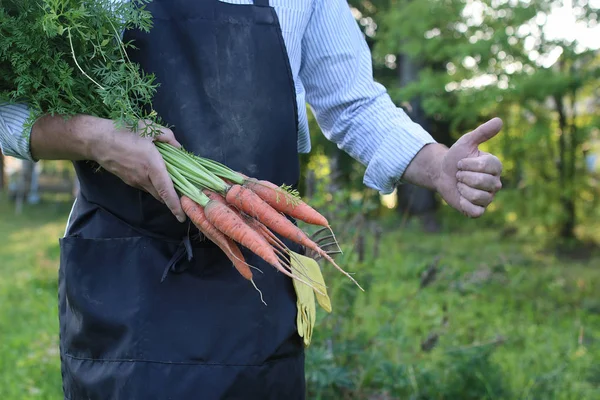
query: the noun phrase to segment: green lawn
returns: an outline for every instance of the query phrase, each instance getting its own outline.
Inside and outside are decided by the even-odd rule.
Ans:
[[[313,398],[400,399],[479,399],[600,400],[600,257],[578,262],[558,259],[550,252],[523,238],[501,238],[500,230],[481,230],[467,234],[458,232],[426,236],[409,228],[383,235],[379,259],[357,264],[358,280],[366,285],[366,293],[359,293],[333,273],[328,273],[328,281],[333,288],[334,314],[322,317],[308,361],[307,371]],[[342,265],[355,265],[352,253]],[[464,221],[465,228],[476,226],[478,221]]]
[[[0,245],[0,399],[7,400],[46,399],[60,399],[62,394],[61,387],[58,348],[57,292],[57,270],[59,254],[58,239],[63,233],[69,207],[67,203],[57,203],[30,208],[26,207],[22,215],[15,216],[13,205],[6,202],[3,197],[0,207],[0,235],[3,239]]]
[[[407,228],[384,235],[379,259],[357,263],[351,251],[340,260],[347,269],[358,272],[357,277],[367,292],[359,292],[329,266],[325,268],[334,310],[332,315],[321,314],[307,361],[307,375],[311,399],[522,399],[597,400],[600,396],[600,258],[577,262],[558,259],[523,239],[501,239],[496,231],[486,230],[467,235],[461,233],[428,235]],[[62,235],[70,203],[52,203],[26,208],[23,215],[15,217],[13,207],[0,202],[0,308],[0,400],[61,399],[61,388],[58,349],[57,294],[58,238]],[[422,273],[433,265],[438,273],[420,290]]]

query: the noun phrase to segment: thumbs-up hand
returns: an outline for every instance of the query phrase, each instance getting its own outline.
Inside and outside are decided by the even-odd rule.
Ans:
[[[480,151],[478,146],[494,137],[502,128],[502,121],[498,118],[494,118],[461,137],[445,154],[441,164],[441,169],[437,184],[437,190],[448,204],[470,217],[477,218],[483,215],[486,208],[492,201],[496,192],[502,188],[500,177],[502,170],[502,164],[498,158],[488,153]]]

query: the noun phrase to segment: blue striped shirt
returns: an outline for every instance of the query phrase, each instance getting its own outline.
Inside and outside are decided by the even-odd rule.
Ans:
[[[293,75],[299,108],[299,152],[306,153],[311,150],[306,104],[310,107],[324,135],[341,149],[367,167],[363,184],[384,193],[391,193],[411,160],[425,144],[434,143],[434,139],[420,126],[412,121],[403,110],[394,104],[383,86],[373,79],[372,62],[370,50],[346,0],[270,0],[278,15]],[[30,114],[26,105],[5,105],[0,105],[0,145],[4,154],[23,159],[31,159],[28,137],[23,135],[23,124]],[[250,4],[253,0],[221,0],[237,4]]]

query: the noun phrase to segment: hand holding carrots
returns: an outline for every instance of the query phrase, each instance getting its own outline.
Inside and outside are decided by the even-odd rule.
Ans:
[[[300,245],[321,257],[340,271],[362,289],[358,283],[332,259],[331,252],[324,250],[319,243],[310,237],[288,217],[314,225],[318,225],[332,233],[328,236],[333,242],[326,245],[338,244],[326,218],[303,201],[296,191],[284,185],[280,187],[270,182],[243,175],[213,160],[200,157],[167,143],[156,142],[155,145],[165,162],[167,170],[177,190],[182,195],[181,202],[184,212],[201,232],[218,246],[231,261],[242,277],[254,284],[252,269],[240,251],[238,244],[244,247],[290,278],[303,283],[319,292],[307,273],[308,268],[296,259],[294,253],[284,243],[285,239]]]
[[[97,130],[95,142],[92,148],[93,159],[103,168],[117,176],[129,185],[149,193],[159,201],[165,204],[180,222],[184,222],[186,218],[179,199],[165,166],[165,163],[153,142],[154,140],[169,144],[175,147],[182,147],[175,138],[173,132],[166,128],[161,128],[162,134],[154,138],[144,137],[124,129],[118,130],[112,120],[91,117],[90,129]]]

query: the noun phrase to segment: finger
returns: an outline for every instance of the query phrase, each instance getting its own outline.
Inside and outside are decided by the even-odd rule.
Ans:
[[[164,201],[160,196],[150,181],[149,180],[147,184],[143,186],[139,186],[138,188],[147,192],[152,195],[155,199],[164,204]]]
[[[466,140],[470,142],[474,145],[479,145],[491,139],[497,135],[501,129],[503,125],[503,121],[499,118],[494,118],[481,125],[471,132],[463,136],[463,140]]]
[[[481,217],[484,213],[485,212],[485,208],[477,205],[475,205],[470,202],[464,198],[461,197],[460,201],[460,205],[463,212],[466,216],[473,218],[477,218]]]
[[[458,190],[462,197],[469,201],[471,203],[478,206],[487,207],[493,200],[494,194],[489,192],[476,189],[470,187],[464,184],[459,182],[457,185]]]
[[[494,193],[500,190],[502,186],[500,178],[497,176],[492,175],[483,173],[468,171],[459,171],[456,175],[458,181],[472,188],[480,190]]]
[[[161,134],[156,136],[154,140],[170,144],[175,147],[180,148],[183,146],[175,139],[174,133],[169,129],[167,128],[161,128]]]
[[[162,200],[152,185],[149,180],[143,181],[134,180],[130,180],[124,179],[123,181],[128,185],[134,188],[139,190],[144,191],[150,194],[158,200],[162,202]]]
[[[176,192],[172,181],[167,172],[164,164],[160,167],[154,168],[149,174],[149,179],[158,195],[163,202],[177,218],[181,222],[185,222],[186,217],[181,206],[181,202]]]
[[[502,164],[498,158],[490,154],[485,154],[477,157],[465,158],[459,161],[457,166],[459,170],[463,170],[468,171],[484,173],[493,175],[500,176],[502,172]]]

